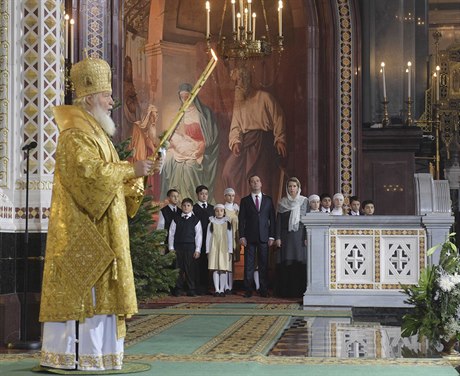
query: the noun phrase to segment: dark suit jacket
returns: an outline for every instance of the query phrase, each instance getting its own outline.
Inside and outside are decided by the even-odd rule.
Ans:
[[[195,216],[199,219],[201,224],[203,233],[203,237],[202,250],[207,248],[206,247],[206,241],[207,229],[209,222],[209,217],[214,216],[214,206],[208,203],[206,209],[202,208],[199,203],[195,203],[193,207],[193,212]]]
[[[240,238],[245,237],[248,243],[253,243],[260,242],[264,243],[268,242],[269,238],[275,238],[275,212],[273,202],[271,197],[264,194],[262,194],[261,206],[258,213],[251,195],[246,196],[241,200],[239,213],[238,217],[239,221],[239,234]]]

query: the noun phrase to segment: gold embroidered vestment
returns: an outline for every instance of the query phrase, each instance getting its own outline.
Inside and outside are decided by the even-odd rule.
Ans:
[[[137,305],[129,246],[129,237],[127,215],[133,216],[137,211],[143,195],[143,178],[135,178],[134,166],[127,162],[119,160],[116,150],[108,137],[92,116],[78,106],[59,106],[54,109],[55,118],[61,132],[56,153],[56,162],[49,227],[47,241],[40,312],[40,322],[60,322],[70,320],[83,320],[87,317],[103,314],[114,314],[118,316],[128,317],[137,312]],[[94,287],[95,304],[93,304],[92,287]]]

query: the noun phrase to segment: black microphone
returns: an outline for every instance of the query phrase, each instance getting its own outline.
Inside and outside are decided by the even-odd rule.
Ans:
[[[22,147],[22,151],[29,150],[33,149],[37,147],[37,142],[33,141],[28,144]]]

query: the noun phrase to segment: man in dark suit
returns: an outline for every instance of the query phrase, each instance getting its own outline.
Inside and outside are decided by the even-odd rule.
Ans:
[[[260,288],[259,292],[260,296],[264,297],[268,296],[268,249],[273,244],[275,236],[275,212],[273,202],[271,197],[261,193],[262,183],[258,176],[254,175],[249,178],[249,183],[251,190],[251,194],[243,198],[240,203],[239,220],[239,226],[240,242],[245,248],[244,276],[245,290],[244,297],[251,297],[254,284],[254,275],[256,255],[257,257],[260,281]]]
[[[206,251],[206,239],[207,229],[209,222],[209,217],[214,216],[214,206],[208,203],[208,187],[201,185],[196,188],[196,192],[198,201],[193,205],[193,213],[200,221],[202,227],[203,239],[201,250],[201,254],[199,259],[197,275],[197,293],[200,295],[206,295],[208,291],[208,286],[209,282],[208,277],[209,273],[208,268],[208,263]]]

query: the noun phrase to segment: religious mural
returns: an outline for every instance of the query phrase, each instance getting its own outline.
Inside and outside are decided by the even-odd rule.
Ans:
[[[185,114],[172,138],[166,154],[164,167],[160,175],[154,177],[153,194],[156,201],[164,200],[168,189],[177,188],[183,197],[196,199],[195,188],[201,184],[209,186],[210,203],[223,202],[223,193],[226,187],[235,188],[237,201],[249,193],[248,177],[255,174],[261,177],[264,193],[271,195],[276,203],[285,193],[282,188],[288,177],[297,176],[304,185],[308,174],[304,162],[307,158],[306,137],[306,115],[305,75],[307,60],[305,49],[293,49],[294,44],[305,43],[306,36],[293,28],[289,8],[284,12],[284,50],[280,53],[276,50],[278,21],[275,2],[268,2],[265,9],[267,20],[263,20],[261,2],[253,1],[253,11],[261,16],[256,26],[254,19],[254,35],[266,32],[267,25],[272,26],[270,33],[274,50],[270,56],[258,59],[223,59],[220,54],[217,67]],[[211,1],[212,16],[207,25],[204,1],[184,0],[167,1],[162,9],[158,2],[129,0],[125,2],[125,44],[123,106],[123,121],[118,135],[122,140],[130,137],[135,159],[153,154],[163,132],[168,128],[181,105],[188,95],[210,58],[209,47],[213,47],[219,54],[218,35],[231,34],[231,21],[221,23],[224,10],[227,19],[231,19],[230,2]],[[210,44],[206,43],[205,36],[210,32]]]

